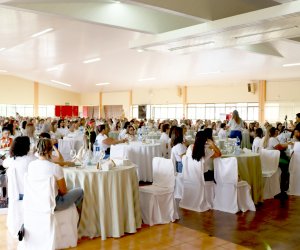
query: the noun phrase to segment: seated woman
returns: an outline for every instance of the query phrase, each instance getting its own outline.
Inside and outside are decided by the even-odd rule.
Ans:
[[[115,140],[117,139],[110,138],[108,137],[109,129],[108,125],[106,124],[102,124],[97,127],[98,133],[99,133],[96,139],[97,142],[100,147],[101,150],[105,151],[105,155],[104,159],[105,159],[109,158],[110,154],[110,146],[113,145],[121,143],[127,142],[127,139]]]
[[[52,145],[53,145],[53,148],[51,156],[51,162],[55,163],[61,166],[74,166],[74,162],[63,161],[65,160],[59,151],[56,146],[57,145],[57,141],[56,139],[52,139],[51,138],[50,134],[48,133],[42,133],[39,135],[39,139],[51,139]],[[37,156],[38,158],[38,153]]]
[[[183,142],[183,129],[180,127],[174,127],[171,133],[171,141],[170,145],[172,149],[171,150],[171,159],[173,159],[176,163],[176,172],[181,173],[182,173],[182,169],[183,167],[182,162],[182,158],[186,153],[186,149],[187,149],[184,143]]]
[[[221,123],[219,133],[218,131],[218,136],[220,140],[225,140],[227,137],[226,125],[225,123]]]
[[[62,168],[56,164],[51,161],[52,157],[53,144],[51,140],[47,138],[39,139],[37,146],[38,159],[31,162],[28,167],[28,176],[33,178],[38,179],[45,176],[53,176],[56,181],[56,188],[55,192],[56,198],[56,205],[55,210],[57,211],[64,210],[71,206],[71,205],[75,203],[80,217],[81,213],[81,209],[83,198],[83,190],[80,188],[76,188],[69,191],[67,189],[65,180]]]
[[[263,136],[263,130],[261,128],[257,128],[255,131],[255,137],[253,141],[252,148],[252,152],[258,153],[260,151],[262,138]]]
[[[28,164],[37,158],[32,155],[28,155],[30,148],[30,142],[29,137],[25,136],[18,136],[20,137],[16,137],[12,144],[10,148],[10,157],[5,159],[3,162],[3,166],[4,168],[8,168],[7,173],[8,177],[11,173],[12,175],[12,170],[15,169],[16,173],[16,178],[18,182],[17,185],[18,190],[19,194],[19,200],[23,200],[24,188],[24,174],[28,172]],[[10,186],[7,187],[10,188]]]
[[[127,139],[129,141],[136,141],[135,130],[133,126],[131,125],[130,124],[127,128],[127,131],[124,137],[124,139]]]
[[[273,150],[279,150],[280,152],[279,168],[281,169],[281,178],[280,185],[281,193],[275,196],[277,197],[274,198],[287,199],[287,196],[288,197],[286,193],[289,187],[289,162],[290,160],[288,156],[286,155],[285,150],[287,149],[288,145],[289,144],[281,144],[277,138],[276,137],[276,128],[274,127],[269,127],[266,132],[265,136],[262,140],[262,147],[266,149]]]
[[[1,141],[0,148],[6,148],[11,146],[13,141],[12,137],[11,139],[10,136],[10,132],[9,128],[5,127],[3,127],[2,130],[2,136]]]
[[[119,134],[118,139],[120,140],[124,139],[127,131],[127,128],[130,124],[131,123],[127,121],[127,123],[126,121],[123,128]]]
[[[200,131],[196,134],[195,143],[189,147],[187,154],[188,158],[190,155],[194,160],[199,161],[202,159],[204,160],[204,177],[205,181],[214,181],[213,162],[213,158],[221,157],[221,153],[219,149],[214,143],[212,140],[207,138],[207,133],[204,131]]]

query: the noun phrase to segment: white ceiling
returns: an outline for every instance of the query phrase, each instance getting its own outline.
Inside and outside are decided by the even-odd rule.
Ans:
[[[127,0],[120,3],[110,0],[86,1],[73,1],[19,0],[17,1],[0,1],[0,51],[0,74],[10,74],[41,82],[45,84],[78,92],[87,92],[125,90],[141,87],[158,88],[179,85],[188,85],[241,83],[259,79],[274,80],[291,80],[300,79],[300,67],[282,67],[283,64],[300,62],[300,1],[278,0],[225,0],[220,5],[220,0]],[[30,36],[48,28],[54,28],[49,32],[34,39]],[[100,61],[84,65],[84,60],[100,57]],[[51,80],[60,81],[73,86],[67,87],[55,84]],[[95,84],[105,82],[112,84],[104,86],[96,86]],[[153,78],[147,81],[138,81],[144,78]],[[137,48],[143,48],[145,52],[138,52]],[[53,67],[57,69],[52,71],[46,70]],[[205,74],[210,72],[216,72],[219,74]],[[7,73],[1,73],[1,70],[7,70]]]

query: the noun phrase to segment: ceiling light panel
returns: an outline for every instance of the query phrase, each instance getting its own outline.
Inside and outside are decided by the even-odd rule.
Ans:
[[[37,33],[34,34],[30,37],[35,38],[45,34],[54,30],[53,28],[50,28],[46,29]]]
[[[89,59],[82,62],[85,64],[94,63],[99,61],[102,59],[100,58],[92,58],[94,59]]]
[[[110,85],[112,83],[105,82],[103,83],[98,83],[95,85],[99,86]]]
[[[51,82],[61,85],[69,87],[73,86],[67,83],[62,82],[54,80],[51,80]]]

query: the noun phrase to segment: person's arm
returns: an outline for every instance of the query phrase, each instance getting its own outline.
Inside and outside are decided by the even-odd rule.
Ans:
[[[64,195],[67,193],[67,189],[65,179],[63,178],[59,180],[57,180],[57,182],[58,190],[59,194],[63,196]]]
[[[109,137],[105,139],[101,142],[107,145],[113,145],[121,143],[124,143],[128,141],[127,139],[115,140],[117,139],[109,138]]]
[[[209,148],[213,150],[214,152],[214,154],[210,157],[212,158],[216,158],[221,156],[222,155],[220,150],[214,143],[211,139],[208,139],[207,142],[209,146]]]
[[[53,145],[53,150],[56,152],[57,156],[58,157],[53,157],[53,160],[57,161],[54,163],[59,162],[64,162],[64,158],[63,157],[59,151],[56,147],[57,146]]]

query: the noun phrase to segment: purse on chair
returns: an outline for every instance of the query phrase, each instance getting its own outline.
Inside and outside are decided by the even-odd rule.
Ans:
[[[24,225],[23,223],[19,231],[18,232],[18,240],[21,241],[22,241],[25,235],[25,232]]]

